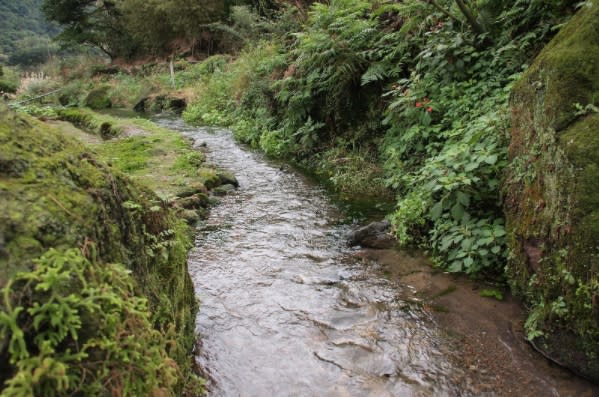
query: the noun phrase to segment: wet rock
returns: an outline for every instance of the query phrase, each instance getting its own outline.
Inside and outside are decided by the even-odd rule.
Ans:
[[[226,172],[220,171],[217,175],[222,185],[226,185],[228,184],[234,186],[235,188],[239,187],[239,184],[236,178],[233,174]]]
[[[208,193],[208,189],[201,183],[192,183],[191,185],[182,187],[175,192],[175,195],[180,198],[184,198],[192,196],[197,194],[200,193],[207,195]]]
[[[221,180],[217,173],[211,168],[200,167],[197,171],[197,174],[202,182],[206,188],[211,189],[222,184]]]
[[[390,234],[390,222],[386,220],[378,222],[373,222],[350,233],[347,240],[349,246],[359,246],[367,248],[384,249],[392,248],[396,244],[396,240],[393,235]]]
[[[597,180],[599,165],[599,113],[580,114],[571,110],[574,103],[581,107],[596,104],[599,92],[599,0],[589,0],[543,50],[514,87],[510,95],[511,130],[508,156],[511,164],[507,167],[503,186],[509,255],[506,270],[507,279],[513,291],[526,299],[539,331],[538,346],[557,361],[599,383],[599,317],[597,313],[597,293],[593,291],[599,276],[599,190]],[[550,306],[557,304],[567,309],[557,316],[550,310],[541,310],[539,304]]]
[[[218,196],[224,196],[230,193],[235,190],[235,186],[231,184],[224,184],[213,189],[212,193]]]
[[[187,224],[192,225],[198,222],[200,218],[200,214],[197,212],[199,211],[193,210],[184,209],[179,212],[179,216],[185,220]]]
[[[191,196],[183,198],[176,199],[173,204],[174,206],[179,207],[185,209],[193,209],[193,210],[205,207],[209,205],[209,199],[207,195],[202,193],[198,193]]]

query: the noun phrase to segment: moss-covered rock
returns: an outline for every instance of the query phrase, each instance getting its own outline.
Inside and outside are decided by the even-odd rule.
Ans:
[[[219,177],[218,172],[211,168],[201,167],[197,170],[197,174],[204,186],[208,189],[212,189],[222,184],[221,178]]]
[[[191,281],[187,271],[186,256],[190,244],[188,227],[155,194],[99,161],[92,152],[73,140],[68,140],[47,126],[30,118],[16,115],[0,104],[0,288],[11,284],[18,272],[32,272],[41,265],[35,260],[54,248],[62,252],[74,249],[82,253],[93,266],[82,274],[93,274],[93,267],[105,267],[112,263],[122,264],[131,271],[135,296],[148,299],[149,319],[159,336],[149,338],[153,346],[140,345],[139,349],[163,349],[172,361],[160,367],[163,371],[178,373],[177,381],[158,384],[159,390],[151,390],[145,394],[166,395],[190,395],[198,384],[191,370],[191,352],[195,342],[194,323],[197,306]],[[7,326],[12,312],[20,305],[33,307],[26,289],[17,300],[0,304],[0,391],[17,372],[18,363],[8,360],[14,352],[9,342],[15,334]],[[74,353],[82,344],[68,334],[59,348]],[[29,333],[25,340],[32,343],[39,332],[31,323],[19,324]],[[83,324],[80,331],[103,333],[102,324]],[[115,375],[108,372],[103,374],[87,374],[81,382],[97,380],[97,376],[109,378]],[[76,381],[69,390],[55,395],[78,394]],[[112,341],[126,349],[127,339]],[[37,370],[34,364],[30,373],[42,374],[43,370]],[[90,361],[98,358],[88,351]],[[148,375],[139,370],[138,379]],[[127,389],[127,384],[119,386],[122,392]],[[126,281],[106,280],[108,284]],[[143,357],[144,351],[135,352]],[[121,293],[128,293],[125,287]]]
[[[537,347],[559,362],[592,379],[599,381],[599,188],[595,179],[599,173],[599,115],[592,111],[599,102],[599,0],[586,1],[577,14],[544,49],[514,89],[511,99],[513,125],[509,154],[511,162],[504,187],[506,216],[509,233],[510,256],[507,272],[512,288],[525,298],[532,308],[526,325],[529,336]]]
[[[95,114],[85,109],[71,108],[66,109],[60,109],[57,113],[58,118],[62,120],[67,121],[80,128],[97,135],[106,140],[113,138],[121,134],[122,130],[121,128],[115,126],[111,122],[100,120],[93,115]]]
[[[90,91],[84,101],[85,105],[95,110],[104,109],[112,107],[112,103],[109,94],[109,87],[100,87],[94,89]]]
[[[175,95],[161,93],[157,94],[145,95],[134,101],[133,108],[136,112],[158,113],[164,111],[171,111],[179,114],[183,112],[187,106],[187,99],[183,96],[175,94]]]

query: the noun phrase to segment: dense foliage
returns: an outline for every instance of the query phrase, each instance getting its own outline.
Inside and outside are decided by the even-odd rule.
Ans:
[[[501,273],[506,259],[505,233],[499,191],[501,173],[506,164],[507,102],[511,86],[534,54],[551,35],[554,27],[568,12],[570,5],[563,1],[408,1],[401,3],[371,3],[367,1],[334,0],[328,4],[315,3],[310,9],[305,22],[292,33],[249,45],[235,63],[223,64],[218,58],[207,60],[205,66],[214,70],[198,84],[196,102],[187,110],[186,117],[195,122],[232,124],[238,137],[261,148],[270,154],[293,159],[328,177],[341,190],[367,193],[390,191],[397,195],[397,209],[391,216],[400,243],[424,245],[449,271]]]
[[[214,46],[220,36],[215,33],[220,25],[216,23],[226,15],[228,6],[225,0],[204,0],[200,1],[182,0],[152,0],[148,1],[128,0],[97,1],[92,0],[43,0],[43,11],[49,19],[63,26],[59,39],[64,43],[89,45],[102,51],[111,58],[129,58],[152,55],[167,55],[174,51],[178,44],[193,49],[197,48],[209,52],[214,50]]]
[[[62,40],[96,46],[112,57],[158,56],[176,53],[186,56],[198,51],[210,54],[228,48],[230,55],[215,55],[194,66],[181,59],[175,62],[176,77],[157,67],[144,67],[138,76],[119,70],[109,77],[92,72],[93,82],[71,81],[58,99],[64,106],[133,106],[141,101],[168,102],[165,92],[175,87],[185,97],[192,86],[194,99],[184,115],[191,122],[231,126],[238,138],[272,155],[290,160],[316,173],[344,194],[395,197],[395,210],[388,215],[400,244],[424,247],[439,266],[449,271],[504,280],[532,306],[525,326],[529,338],[542,342],[551,354],[551,345],[583,346],[566,358],[571,362],[595,363],[597,340],[595,197],[577,190],[593,190],[594,154],[589,133],[597,121],[596,69],[596,54],[595,0],[406,0],[399,2],[352,0],[282,2],[255,0],[252,8],[218,0],[194,1],[119,0],[99,2],[88,0],[45,0],[45,12],[65,27]],[[576,10],[588,27],[567,25],[568,38],[557,36],[568,55],[562,57],[554,44],[536,57]],[[561,88],[558,94],[544,100],[547,69],[560,75],[547,85]],[[563,149],[553,135],[570,124],[574,126],[566,135],[569,147]],[[573,32],[586,35],[584,52]],[[569,238],[577,219],[583,232]],[[506,226],[505,213],[520,220]],[[580,371],[596,371],[594,364]],[[564,349],[552,350],[564,358]],[[575,170],[588,173],[578,178]]]
[[[0,64],[0,93],[15,93],[18,87],[19,79],[16,73],[11,69],[2,67]]]

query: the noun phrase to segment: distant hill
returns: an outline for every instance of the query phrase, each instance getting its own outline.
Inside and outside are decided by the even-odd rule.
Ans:
[[[10,60],[13,63],[28,63],[28,61],[35,61],[30,57],[23,57],[24,53],[36,47],[41,48],[48,47],[49,38],[56,34],[59,30],[56,25],[46,21],[41,10],[41,5],[43,0],[0,0],[0,63],[6,63]]]

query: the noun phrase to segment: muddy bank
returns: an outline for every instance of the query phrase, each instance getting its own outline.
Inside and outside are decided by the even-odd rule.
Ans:
[[[421,308],[430,314],[439,327],[441,337],[458,353],[452,356],[452,360],[466,371],[460,380],[466,389],[491,396],[594,396],[599,394],[599,386],[586,381],[566,369],[552,363],[534,350],[526,340],[523,325],[527,317],[520,301],[505,291],[499,291],[505,296],[502,301],[489,297],[482,297],[481,292],[485,290],[498,290],[493,286],[470,280],[465,277],[442,272],[432,267],[426,258],[416,253],[409,253],[397,250],[377,250],[368,249],[359,251],[355,254],[367,266],[398,284],[408,286],[406,299],[410,304]]]

